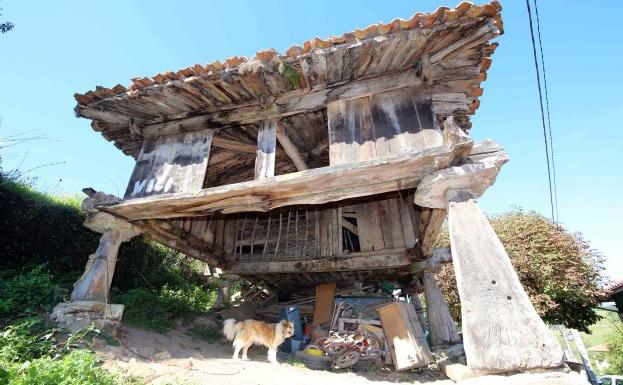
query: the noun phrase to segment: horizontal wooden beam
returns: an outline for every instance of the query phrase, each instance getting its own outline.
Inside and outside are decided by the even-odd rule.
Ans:
[[[142,122],[143,127],[142,132],[145,137],[159,136],[178,132],[196,130],[206,128],[221,128],[236,125],[253,123],[269,119],[283,117],[316,110],[323,107],[330,102],[338,100],[348,100],[402,88],[424,85],[415,68],[408,69],[373,77],[361,78],[347,83],[325,84],[312,88],[291,90],[275,97],[272,103],[251,102],[243,105],[235,104],[220,107],[219,111],[205,114],[186,116],[182,115],[173,120],[155,123],[148,121]]]
[[[372,195],[416,187],[423,177],[433,172],[447,167],[456,159],[461,159],[456,155],[470,152],[472,141],[451,148],[445,145],[427,149],[407,151],[389,156],[354,163],[330,166],[250,181],[204,189],[194,193],[184,193],[166,194],[129,200],[114,205],[97,207],[101,210],[110,212],[130,220],[198,216],[214,213],[261,212],[284,206],[302,204],[322,204],[352,198]]]
[[[415,256],[406,249],[391,249],[379,251],[354,253],[348,255],[317,259],[312,259],[285,261],[275,261],[241,262],[231,265],[227,270],[228,273],[244,275],[249,275],[273,273],[300,273],[342,271],[372,270],[397,268],[410,266],[413,262]]]
[[[255,155],[258,147],[254,144],[249,144],[234,140],[228,139],[223,138],[218,136],[218,134],[214,136],[212,142],[212,146],[233,151],[240,152],[250,153]]]
[[[165,221],[159,220],[142,220],[131,222],[140,228],[143,233],[155,241],[180,252],[192,257],[206,262],[214,266],[222,267],[226,265],[225,253],[221,250],[215,250],[211,245],[199,238]],[[220,259],[217,253],[221,255]]]

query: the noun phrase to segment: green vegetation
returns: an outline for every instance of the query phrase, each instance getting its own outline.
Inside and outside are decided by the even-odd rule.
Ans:
[[[196,315],[207,312],[216,299],[216,292],[207,290],[202,287],[188,284],[188,285],[173,289],[166,285],[158,290],[139,288],[131,289],[125,293],[113,296],[113,301],[125,304],[124,322],[142,328],[162,332],[169,330],[173,327],[172,323],[173,317]]]
[[[555,225],[540,214],[517,210],[489,218],[493,227],[509,255],[512,263],[525,289],[537,311],[546,322],[552,324],[560,324],[586,332],[590,331],[587,327],[601,319],[595,310],[600,293],[599,288],[602,282],[603,256],[588,244],[579,233],[571,233]],[[455,319],[460,321],[460,305],[452,266],[444,266],[437,278]],[[439,246],[445,246],[449,244],[447,229],[444,229],[438,241]]]
[[[608,363],[608,367],[606,372],[612,374],[616,374],[623,373],[623,333],[619,332],[611,333],[610,339],[608,345],[608,353],[606,353],[605,358]]]
[[[616,312],[600,309],[596,309],[596,313],[601,319],[589,327],[590,333],[581,333],[583,341],[587,348],[597,345],[603,344],[610,340],[613,334],[623,334],[623,325]]]
[[[83,227],[84,215],[79,209],[81,197],[59,198],[38,192],[28,185],[3,177],[0,170],[0,240],[0,260],[4,261],[0,275],[0,384],[122,385],[135,384],[135,380],[108,373],[99,366],[95,356],[88,348],[95,338],[114,345],[114,338],[91,327],[72,335],[47,323],[45,314],[55,304],[68,295],[76,279],[81,275],[89,255],[98,247],[99,235]],[[172,327],[172,317],[204,313],[209,310],[216,297],[214,289],[217,282],[203,274],[204,265],[168,248],[146,242],[139,237],[121,246],[111,293],[113,301],[127,305],[123,321],[157,331],[165,331]]]

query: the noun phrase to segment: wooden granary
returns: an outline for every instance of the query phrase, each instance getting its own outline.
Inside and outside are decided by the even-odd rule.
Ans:
[[[469,137],[470,117],[476,110],[496,43],[491,41],[502,33],[501,7],[496,1],[480,6],[465,2],[452,9],[443,7],[434,12],[377,24],[336,37],[310,40],[281,54],[269,48],[250,59],[238,57],[137,79],[128,88],[120,85],[77,94],[76,115],[92,120],[92,128],[137,161],[123,199],[99,193],[91,194],[83,206],[91,213],[86,225],[104,234],[99,248],[73,293],[72,300],[105,301],[120,243],[139,233],[208,263],[210,267],[263,284],[279,295],[331,281],[343,286],[388,279],[423,288],[427,296],[431,333],[438,344],[457,342],[459,337],[432,274],[439,262],[454,262],[463,309],[463,335],[468,362],[472,367],[494,371],[556,366],[563,360],[560,348],[532,307],[502,247],[475,201],[493,181],[507,157],[502,147],[491,140],[475,144]],[[447,215],[453,250],[435,250],[433,244]]]

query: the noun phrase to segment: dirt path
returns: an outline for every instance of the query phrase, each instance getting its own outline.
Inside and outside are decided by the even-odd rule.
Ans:
[[[104,368],[143,378],[147,384],[180,384],[213,385],[220,384],[233,385],[266,384],[301,385],[340,384],[393,384],[398,383],[448,385],[454,382],[447,380],[436,382],[440,376],[438,372],[408,373],[396,373],[390,370],[373,373],[364,373],[313,371],[306,368],[285,363],[273,365],[266,361],[266,348],[254,347],[249,350],[250,361],[236,362],[231,359],[232,347],[219,342],[209,343],[200,339],[191,337],[180,331],[174,330],[164,334],[150,332],[124,325],[120,333],[122,343],[117,347],[98,345],[95,352],[104,360]]]
[[[104,362],[104,368],[142,378],[145,383],[151,385],[173,384],[178,385],[305,385],[346,384],[352,385],[365,384],[413,384],[450,385],[455,383],[446,379],[437,371],[425,371],[417,373],[397,373],[389,369],[368,373],[313,371],[299,365],[284,363],[274,365],[266,362],[266,348],[254,347],[249,350],[250,361],[235,361],[231,360],[232,346],[221,342],[210,343],[201,339],[189,336],[182,331],[173,330],[165,334],[154,333],[124,325],[120,332],[120,345],[116,347],[101,344],[95,346],[95,351]],[[456,385],[582,385],[587,384],[577,373],[546,372],[534,374],[524,373],[511,376],[485,376],[461,381]]]

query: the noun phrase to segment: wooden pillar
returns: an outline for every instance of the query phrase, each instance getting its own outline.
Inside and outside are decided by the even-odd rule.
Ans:
[[[217,309],[222,308],[230,304],[232,292],[231,291],[234,281],[230,279],[222,278],[219,284],[219,287],[217,293],[217,297],[214,303],[213,308]]]
[[[454,266],[462,310],[462,323],[464,347],[468,364],[471,368],[493,372],[500,372],[560,366],[563,362],[563,355],[560,345],[535,310],[522,286],[507,254],[489,222],[472,198],[472,194],[465,190],[449,190],[446,194],[448,205],[449,232]]]
[[[417,188],[414,199],[415,203],[421,206],[447,210],[451,252],[461,304],[463,342],[468,366],[484,372],[505,372],[530,369],[557,367],[563,363],[563,353],[557,341],[535,310],[522,286],[507,254],[489,222],[477,205],[474,199],[481,196],[488,187],[493,184],[502,165],[508,161],[506,153],[498,146],[489,146],[491,151],[471,158],[465,164],[440,170],[423,178]],[[466,139],[448,132],[446,136],[447,144],[453,146],[461,145]],[[444,129],[457,131],[450,123]]]
[[[271,119],[262,122],[258,132],[257,145],[257,154],[256,158],[254,179],[261,179],[274,176],[275,172],[275,160],[276,138],[278,119]]]
[[[423,276],[425,296],[427,307],[426,309],[429,328],[431,336],[431,344],[434,346],[450,346],[461,342],[455,323],[451,315],[447,304],[440,289],[436,283],[434,273],[430,272],[424,272]]]
[[[109,292],[114,272],[119,248],[122,243],[128,241],[141,232],[135,226],[125,221],[106,213],[96,213],[95,215],[87,219],[84,225],[95,231],[102,232],[99,245],[95,253],[90,256],[86,266],[85,271],[79,280],[74,284],[74,288],[71,297],[71,301],[88,301],[109,302]]]

